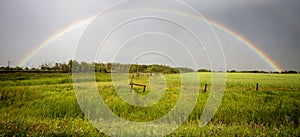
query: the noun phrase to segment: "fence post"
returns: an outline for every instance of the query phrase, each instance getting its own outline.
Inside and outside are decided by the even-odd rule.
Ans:
[[[144,86],[143,91],[144,94],[145,90],[146,86],[144,84],[143,88]]]
[[[258,91],[259,87],[259,83],[256,83],[256,91]]]
[[[206,93],[207,88],[207,84],[205,84],[204,93]]]

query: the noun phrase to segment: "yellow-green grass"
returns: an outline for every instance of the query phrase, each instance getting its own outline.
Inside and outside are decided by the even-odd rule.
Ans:
[[[296,74],[263,74],[241,73],[226,73],[226,86],[223,99],[217,112],[207,126],[201,127],[198,126],[201,115],[210,93],[211,77],[211,73],[200,73],[199,93],[197,104],[193,111],[185,121],[182,126],[168,136],[252,136],[256,135],[261,136],[300,136],[300,75]],[[98,130],[84,117],[89,114],[84,114],[77,103],[76,97],[73,88],[72,74],[38,74],[15,73],[11,74],[0,74],[0,136],[67,136],[71,135],[78,136],[106,136]],[[165,94],[157,103],[152,106],[146,107],[139,107],[128,104],[119,97],[111,80],[111,74],[96,73],[96,81],[99,92],[104,101],[115,114],[127,120],[136,121],[150,121],[161,117],[168,113],[174,106],[177,102],[180,95],[181,85],[180,74],[163,75],[166,81]],[[134,82],[148,85],[144,94],[141,87],[134,87],[132,91],[142,95],[146,95],[152,92],[149,87],[149,79],[155,75],[144,74],[137,78],[134,78]],[[82,83],[87,82],[93,82],[82,73]],[[119,91],[129,92],[129,87],[117,87]],[[208,84],[208,92],[204,94],[203,89],[205,84]],[[123,133],[128,136],[135,135],[134,131]],[[256,83],[259,83],[259,90],[256,92]],[[195,75],[198,73],[191,73],[183,75]]]

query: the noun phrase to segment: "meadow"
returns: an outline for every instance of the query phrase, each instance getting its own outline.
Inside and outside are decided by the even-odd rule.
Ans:
[[[209,123],[203,127],[199,127],[199,120],[210,93],[211,77],[211,72],[204,73],[199,73],[200,77],[199,94],[196,106],[188,117],[179,128],[167,136],[300,136],[300,74],[275,74],[241,73],[226,73],[226,85],[223,99],[217,112]],[[0,136],[107,136],[92,125],[87,118],[89,114],[83,113],[78,105],[73,86],[72,74],[68,73],[37,74],[33,73],[7,73],[0,75]],[[126,120],[142,122],[154,120],[167,114],[174,106],[178,100],[181,88],[180,85],[179,74],[172,74],[164,75],[166,87],[164,87],[165,93],[161,99],[154,105],[147,107],[139,107],[131,105],[123,101],[117,94],[113,85],[111,75],[104,73],[96,73],[96,80],[100,95],[112,112]],[[149,87],[149,80],[152,76],[144,74],[137,78],[135,78],[135,82],[144,83]],[[134,87],[132,91],[142,95],[148,94],[152,92],[148,87],[144,94],[141,87]],[[127,136],[132,136],[137,135],[135,131],[129,131],[121,134]],[[203,89],[205,84],[208,84],[208,90],[204,94]],[[120,91],[130,92],[128,88],[125,88]],[[256,83],[259,83],[259,91],[256,90]],[[183,74],[185,75],[195,75],[196,73]],[[82,82],[90,82],[84,81],[84,76]]]

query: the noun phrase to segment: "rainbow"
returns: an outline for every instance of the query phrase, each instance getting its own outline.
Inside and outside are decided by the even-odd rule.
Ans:
[[[256,46],[250,41],[241,35],[234,31],[228,28],[223,25],[216,22],[212,20],[208,20],[209,23],[214,27],[223,31],[232,36],[243,43],[249,48],[262,58],[266,63],[272,67],[275,71],[280,72],[282,71],[282,68],[274,61],[265,53],[260,49]]]
[[[265,53],[251,42],[240,34],[223,25],[212,20],[205,19],[207,20],[205,21],[215,28],[219,29],[232,36],[241,42],[246,46],[249,48],[262,58],[274,71],[281,72],[282,70],[280,66],[275,63],[277,62],[274,61]],[[90,23],[96,16],[92,16],[87,18],[86,18],[74,23],[63,29],[54,34],[45,40],[35,48],[27,54],[24,57],[18,64],[20,65],[18,66],[24,66],[24,65],[32,56],[45,47],[60,37],[72,30],[86,25]],[[186,14],[178,12],[177,14],[181,14],[194,18],[199,18],[199,17],[194,15]],[[203,19],[200,18],[202,21]]]
[[[73,30],[77,28],[85,26],[92,21],[95,17],[96,16],[91,16],[93,17],[89,17],[76,22],[57,32],[52,35],[45,40],[29,52],[24,56],[18,64],[20,64],[17,66],[24,66],[27,61],[34,55],[39,51],[44,48],[48,45],[50,44],[60,37]]]

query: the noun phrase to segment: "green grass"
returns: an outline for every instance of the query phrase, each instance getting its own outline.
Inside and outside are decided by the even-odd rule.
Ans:
[[[300,75],[296,74],[261,74],[239,73],[226,73],[226,87],[222,102],[216,114],[206,127],[198,127],[200,117],[204,108],[210,92],[211,78],[211,73],[200,73],[200,90],[196,106],[193,111],[180,127],[167,136],[300,136]],[[13,74],[0,74],[0,136],[90,136],[105,136],[105,134],[98,131],[86,118],[90,113],[84,114],[77,103],[76,97],[73,89],[72,74],[37,74],[15,73]],[[176,74],[170,75],[165,75],[165,83],[154,78],[157,90],[166,90],[164,95],[156,104],[145,107],[139,107],[131,105],[122,100],[116,92],[112,82],[110,74],[106,74],[96,73],[97,86],[100,94],[110,110],[118,116],[130,121],[151,121],[161,117],[168,113],[176,104],[180,95],[181,86],[180,75]],[[133,80],[135,82],[148,85],[144,94],[141,87],[134,87],[133,91],[141,95],[146,95],[151,93],[149,82],[150,76],[146,74]],[[80,82],[90,82],[89,78],[82,74]],[[136,131],[128,131],[122,135],[132,136],[135,135]],[[123,92],[129,92],[128,87],[116,87]],[[208,93],[203,93],[204,84],[208,84]],[[259,91],[255,90],[256,83],[259,83]],[[196,75],[192,73],[187,75]],[[166,87],[160,86],[166,84]]]

